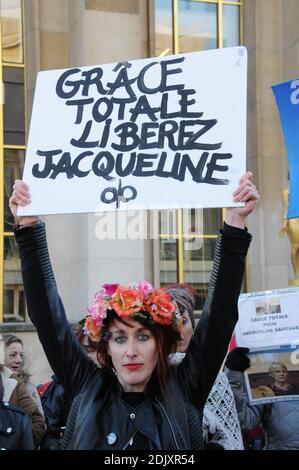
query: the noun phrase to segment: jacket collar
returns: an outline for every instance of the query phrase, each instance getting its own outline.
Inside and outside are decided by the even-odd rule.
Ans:
[[[12,374],[11,370],[4,366],[3,370],[1,372],[2,379],[4,390],[3,402],[8,402],[10,399],[12,394],[18,383],[17,380],[10,377]]]

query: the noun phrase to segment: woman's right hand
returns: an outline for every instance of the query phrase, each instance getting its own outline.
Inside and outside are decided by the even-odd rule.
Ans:
[[[11,211],[13,215],[16,219],[19,225],[29,225],[39,222],[39,216],[23,216],[17,217],[17,210],[19,205],[23,207],[31,203],[30,199],[29,188],[26,183],[20,180],[15,180],[13,187],[13,191],[11,196],[9,200],[9,206]]]

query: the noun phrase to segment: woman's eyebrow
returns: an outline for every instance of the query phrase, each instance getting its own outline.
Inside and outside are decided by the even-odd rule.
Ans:
[[[112,334],[126,334],[127,332],[127,331],[122,329],[118,329],[116,330],[110,330]],[[150,330],[146,328],[139,328],[134,331],[137,333],[146,332],[150,332]]]
[[[118,329],[110,332],[113,334],[121,334],[125,333],[125,330],[121,329]]]

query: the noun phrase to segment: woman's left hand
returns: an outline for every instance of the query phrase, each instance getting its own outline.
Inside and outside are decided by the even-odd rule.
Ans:
[[[246,204],[241,207],[228,208],[226,211],[225,222],[230,225],[240,228],[245,228],[245,221],[248,215],[255,209],[256,205],[259,200],[259,194],[255,186],[252,181],[253,177],[252,172],[246,172],[241,178],[239,182],[239,187],[235,190],[233,194],[235,202],[243,202]]]

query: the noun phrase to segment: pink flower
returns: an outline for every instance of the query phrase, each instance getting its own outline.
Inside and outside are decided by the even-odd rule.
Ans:
[[[93,312],[91,315],[93,318],[95,322],[98,326],[102,326],[103,321],[107,316],[107,308],[104,308],[106,309],[102,312]]]
[[[94,303],[97,303],[103,301],[107,296],[103,290],[102,288],[101,290],[95,293],[94,298]]]
[[[141,291],[145,297],[146,296],[147,296],[154,291],[154,288],[148,281],[144,280],[136,283],[135,286],[136,289]]]
[[[88,313],[89,313],[96,319],[98,316],[102,318],[106,318],[107,314],[107,309],[109,306],[109,297],[102,291],[98,291],[94,296],[94,303],[88,307],[87,308]]]
[[[106,295],[111,296],[114,294],[117,289],[117,287],[120,285],[118,284],[103,284],[102,288],[103,287],[104,288]]]

